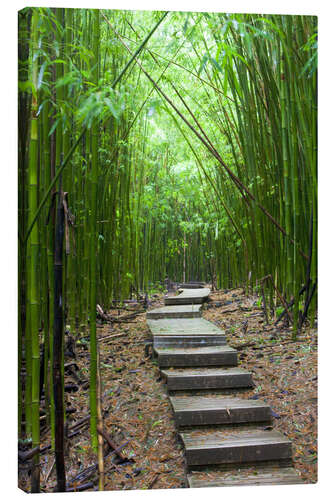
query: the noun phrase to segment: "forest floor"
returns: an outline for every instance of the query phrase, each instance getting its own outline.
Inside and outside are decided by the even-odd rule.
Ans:
[[[164,489],[185,487],[185,461],[181,443],[178,439],[165,385],[161,379],[156,362],[147,356],[146,343],[149,337],[144,311],[129,322],[100,325],[98,330],[102,387],[104,430],[117,447],[124,445],[121,451],[123,460],[111,454],[112,450],[105,442],[105,490]],[[242,289],[213,292],[204,308],[203,316],[225,330],[228,344],[239,350],[239,365],[253,372],[255,387],[241,396],[264,400],[270,404],[273,411],[273,427],[287,436],[293,443],[293,455],[295,467],[307,484],[317,482],[317,331],[306,325],[296,343],[291,338],[291,329],[281,322],[277,327],[266,324],[262,308],[258,306],[258,296],[245,296]],[[88,388],[89,354],[87,342],[84,337],[76,346],[75,358],[66,358],[66,405],[69,410],[67,421],[69,446],[66,459],[67,481],[71,488],[90,484],[90,490],[97,489],[96,457],[91,450],[89,438],[89,395]],[[41,455],[41,491],[52,492],[56,483],[53,453],[49,450]],[[25,490],[29,489],[29,473],[30,465],[28,461],[19,464],[19,487]],[[50,443],[50,430],[45,425],[42,429],[42,447]],[[125,310],[109,310],[108,315],[120,319],[130,313]],[[163,306],[163,297],[154,296],[152,307]],[[81,427],[74,427],[81,421]]]

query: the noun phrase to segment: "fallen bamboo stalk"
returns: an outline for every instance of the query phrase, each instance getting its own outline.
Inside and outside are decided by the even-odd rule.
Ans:
[[[110,339],[119,337],[128,335],[128,332],[122,332],[122,333],[110,335],[108,336],[99,338],[98,341],[100,342]]]
[[[40,447],[36,447],[31,450],[27,451],[29,452],[25,452],[19,451],[18,454],[19,460],[23,462],[32,458],[37,454],[39,453],[41,454],[51,449],[51,444],[48,444],[41,448]]]
[[[77,435],[81,433],[83,429],[79,429],[75,431],[72,431],[74,432],[68,434],[66,437],[69,438],[75,437]]]
[[[145,310],[141,310],[133,312],[131,314],[123,316],[119,318],[116,318],[105,313],[99,304],[97,304],[96,309],[98,314],[102,320],[113,323],[115,322],[118,323],[126,322],[128,320],[135,318],[137,315],[145,313]]]
[[[73,431],[79,427],[83,425],[87,424],[90,418],[90,415],[87,415],[87,416],[83,418],[71,426],[68,430],[69,431]]]
[[[78,474],[72,479],[68,482],[68,485],[71,485],[76,482],[82,480],[87,480],[93,474],[97,471],[98,465],[99,464],[95,463],[82,471]],[[107,455],[106,454],[105,459],[108,458],[112,457],[116,452],[118,452],[127,445],[130,441],[130,439],[123,444],[118,447]],[[117,469],[116,465],[112,463],[111,466]]]
[[[234,307],[236,308],[222,309],[220,312],[223,314],[227,314],[231,313],[236,312],[238,311],[238,307]]]
[[[285,308],[275,322],[274,325],[277,325],[281,319],[282,319],[285,314],[288,314],[288,309],[293,306],[294,302],[294,297],[289,303],[285,305]],[[299,296],[301,296],[304,292],[306,290],[307,286],[303,286],[299,293]]]
[[[111,452],[108,456],[108,457],[114,455],[119,453],[117,452],[119,452],[132,440],[127,440],[125,443],[119,446]],[[127,460],[127,458],[124,459]]]
[[[142,310],[119,318],[109,317],[109,321],[118,323],[127,322],[127,320],[133,319],[140,314],[142,314],[146,312],[145,310]]]
[[[18,453],[18,457],[21,462],[24,462],[32,458],[38,453],[42,454],[50,449],[51,449],[51,444],[48,444],[43,447],[39,448],[40,447],[36,447],[26,452],[20,451]],[[86,425],[89,420],[90,416],[91,415],[88,415],[72,426],[68,429],[68,432],[72,431],[72,433],[68,433],[67,437],[70,438],[75,437],[73,436],[77,434],[73,432],[78,429],[80,427]]]
[[[102,436],[116,455],[123,461],[127,460],[126,459],[126,457],[119,451],[117,446],[110,438],[106,432],[102,429],[98,429],[98,433]]]
[[[159,477],[160,473],[158,473],[160,472],[156,473],[152,480],[150,482],[147,487],[147,489],[151,489],[153,486],[157,481]]]
[[[55,458],[54,458],[49,470],[45,478],[45,483],[47,483],[50,476],[52,472],[55,465]]]

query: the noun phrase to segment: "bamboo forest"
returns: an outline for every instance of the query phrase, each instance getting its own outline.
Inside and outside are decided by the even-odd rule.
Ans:
[[[256,484],[316,483],[317,475],[317,16],[29,7],[18,12],[18,487],[28,493],[112,490],[139,490]],[[246,432],[248,442],[237,445],[238,433]],[[264,448],[262,434],[270,444]]]

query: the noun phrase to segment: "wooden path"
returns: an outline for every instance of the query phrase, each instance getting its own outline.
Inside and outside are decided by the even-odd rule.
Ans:
[[[207,300],[210,290],[200,283],[194,289],[191,284],[183,284],[181,292],[177,297],[165,297],[165,307],[147,311],[147,322],[153,339],[153,351],[161,369],[161,373],[166,382],[177,428],[184,447],[187,466],[187,483],[190,488],[218,486],[297,484],[303,482],[292,466],[292,443],[282,434],[273,429],[272,424],[271,408],[263,401],[243,398],[241,393],[254,387],[251,372],[238,367],[237,351],[227,345],[224,332],[201,316],[202,303]]]

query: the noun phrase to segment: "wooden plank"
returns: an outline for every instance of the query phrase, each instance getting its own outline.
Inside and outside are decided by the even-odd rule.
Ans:
[[[147,315],[147,323],[153,335],[221,335],[225,335],[225,332],[212,323],[202,318],[169,318],[151,319]],[[179,307],[177,306],[168,306],[171,307]],[[201,307],[199,306],[193,306],[194,307]],[[186,306],[191,308],[191,306]]]
[[[226,338],[223,330],[219,329],[216,325],[202,318],[186,318],[174,319],[163,319],[155,320],[147,319],[147,323],[152,335],[155,347],[171,347],[173,346],[184,347],[209,346],[226,344]]]
[[[166,318],[197,318],[201,317],[201,308],[202,306],[198,304],[192,305],[175,305],[167,306],[151,310],[146,313],[146,317],[150,319],[154,319],[156,320]]]
[[[208,297],[211,291],[212,290],[208,287],[205,287],[201,288],[191,288],[193,289],[183,288],[185,289],[179,288],[178,291],[181,292],[177,295],[173,297],[175,298],[187,297],[190,298],[196,298],[194,297],[204,298]]]
[[[178,289],[190,289],[201,288],[205,287],[205,283],[203,282],[188,282],[186,283],[181,283],[178,285]]]
[[[185,454],[188,466],[195,465],[204,465],[224,463],[241,463],[262,461],[269,460],[280,460],[291,458],[292,454],[291,443],[284,435],[276,431],[252,430],[234,430],[229,433],[222,431],[218,432],[182,433],[180,435],[183,441],[185,449]]]
[[[164,367],[183,367],[190,366],[194,367],[201,366],[237,366],[238,359],[238,355],[236,350],[228,346],[210,346],[181,348],[177,347],[153,347],[157,355],[159,366]]]
[[[164,301],[165,305],[188,304],[198,304],[202,303],[207,299],[209,295],[211,290],[208,288],[199,288],[195,289],[183,289],[179,295],[175,296],[165,296]]]
[[[214,471],[208,469],[205,472],[193,473],[187,475],[187,480],[190,488],[213,487],[238,486],[263,485],[285,485],[300,484],[304,483],[302,478],[293,467],[275,467],[269,466],[257,467],[251,467],[229,471]]]
[[[249,400],[238,398],[216,397],[202,397],[198,396],[190,397],[177,397],[170,397],[174,413],[176,424],[179,426],[204,425],[245,423],[258,422],[267,422],[271,420],[271,411],[270,407],[267,403],[257,400]]]
[[[238,368],[183,368],[179,368],[174,370],[161,370],[162,375],[166,377],[167,381],[168,390],[189,390],[218,388],[223,389],[228,388],[253,387],[253,382],[251,373],[245,370]]]
[[[165,297],[164,300],[164,304],[167,305],[185,305],[198,304],[202,304],[205,300],[204,298],[200,297],[189,297],[183,296],[183,294],[178,295],[180,296],[175,296]]]
[[[226,340],[225,336],[221,335],[220,336],[216,335],[161,335],[163,336],[153,335],[153,343],[154,347],[159,348],[166,348],[175,347],[182,348],[182,347],[186,348],[208,346],[226,346]]]

